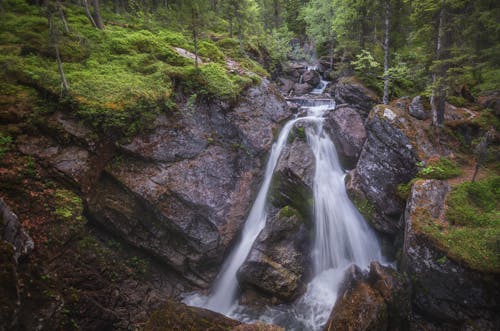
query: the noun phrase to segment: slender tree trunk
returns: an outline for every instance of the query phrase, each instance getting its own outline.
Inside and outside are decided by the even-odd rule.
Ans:
[[[229,20],[229,38],[233,38],[233,17],[230,17]]]
[[[52,15],[52,14],[48,8],[48,5],[46,5],[48,23],[49,25],[49,39],[52,47],[54,48],[59,71],[61,78],[62,93],[65,94],[69,89],[69,85],[65,76],[61,59],[57,43],[56,31],[55,33],[53,24]]]
[[[332,35],[330,39],[329,56],[329,66],[330,70],[333,70],[334,54],[334,40]]]
[[[437,127],[443,126],[444,118],[444,113],[445,101],[444,90],[442,81],[444,72],[440,69],[436,69],[438,70],[434,70],[433,77],[433,89],[430,102],[432,111],[432,124]],[[439,14],[439,20],[437,37],[436,50],[436,59],[437,61],[441,60],[442,46],[443,33],[444,27],[444,3],[442,3]],[[442,64],[438,64],[438,67],[442,68]],[[441,77],[438,76],[438,73],[441,74]]]
[[[197,71],[198,69],[198,56],[197,37],[197,26],[198,14],[195,8],[192,8],[192,23],[193,41],[194,45],[195,63],[195,67]]]
[[[103,30],[104,28],[104,26],[102,18],[100,13],[100,9],[99,0],[92,0],[93,2],[93,7],[94,11],[93,15],[96,26],[98,29]]]
[[[97,28],[96,22],[95,21],[90,11],[89,5],[87,0],[83,0],[83,3],[85,8],[86,14],[90,21],[93,26]]]
[[[57,5],[58,9],[61,19],[63,23],[64,29],[66,34],[69,34],[70,32],[69,27],[67,21],[65,17],[64,11],[63,11],[61,3],[58,0]]]
[[[385,29],[384,52],[384,78],[383,101],[384,105],[389,103],[389,78],[388,74],[389,64],[389,44],[390,38],[389,40],[390,24],[390,7],[389,0],[385,0]]]

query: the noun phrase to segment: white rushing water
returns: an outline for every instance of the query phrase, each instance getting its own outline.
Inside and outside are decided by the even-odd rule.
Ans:
[[[329,83],[328,81],[321,79],[319,85],[310,92],[310,94],[316,95],[320,95],[324,93],[325,90]]]
[[[285,125],[272,149],[262,185],[242,231],[241,239],[229,256],[223,266],[210,295],[206,296],[195,294],[185,299],[186,304],[207,308],[227,315],[245,322],[260,320],[285,326],[287,330],[320,330],[327,320],[337,297],[337,291],[344,274],[345,269],[352,264],[356,264],[362,268],[367,268],[371,261],[382,260],[381,250],[375,234],[367,225],[346,194],[344,179],[345,174],[339,163],[334,144],[323,130],[323,115],[333,107],[326,105],[314,107],[309,107],[307,116],[293,119]],[[245,261],[256,238],[265,225],[266,219],[266,199],[274,170],[292,127],[299,121],[307,121],[313,123],[306,128],[307,141],[315,156],[316,166],[314,181],[314,213],[315,235],[312,256],[314,268],[314,277],[308,285],[306,293],[295,303],[269,307],[262,311],[256,312],[249,308],[238,304],[237,299],[238,292],[237,271]]]

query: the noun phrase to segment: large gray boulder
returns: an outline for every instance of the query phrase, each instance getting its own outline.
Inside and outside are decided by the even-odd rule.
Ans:
[[[16,261],[20,257],[29,254],[34,248],[34,242],[33,240],[22,226],[17,216],[0,197],[0,240],[3,240],[13,246],[13,256]]]
[[[403,224],[400,217],[404,209],[404,204],[396,194],[398,185],[410,181],[418,171],[417,163],[419,159],[417,153],[417,149],[412,143],[407,135],[414,132],[414,128],[401,111],[395,108],[380,105],[375,107],[370,114],[366,124],[367,138],[355,169],[351,171],[347,185],[348,193],[355,203],[376,229],[387,234],[394,235],[403,230]]]
[[[290,301],[302,292],[304,284],[304,275],[305,267],[308,262],[309,240],[309,229],[303,217],[294,209],[288,206],[283,208],[273,217],[268,220],[264,229],[259,235],[247,259],[238,272],[238,278],[243,289],[249,288],[286,301]]]
[[[412,100],[409,106],[409,111],[410,115],[418,119],[423,120],[427,119],[428,118],[428,114],[426,113],[420,96],[415,96]]]
[[[285,147],[277,164],[271,185],[270,192],[270,200],[273,206],[277,208],[282,208],[286,206],[291,206],[299,211],[306,219],[310,214],[312,205],[313,189],[313,184],[315,169],[315,160],[313,152],[305,141],[303,137],[297,136],[293,142]],[[304,127],[294,128],[302,135],[304,134]]]
[[[347,271],[338,293],[338,299],[334,307],[324,330],[378,330],[382,331],[393,330],[404,330],[408,329],[411,316],[410,298],[411,294],[411,288],[407,277],[393,269],[381,265],[377,262],[371,262],[369,273],[363,273],[357,266],[351,266]]]
[[[378,98],[375,93],[367,88],[353,77],[343,77],[333,88],[333,92],[332,96],[335,100],[337,104],[346,104],[358,110],[363,119],[365,119],[374,105],[378,103]]]
[[[325,122],[325,129],[328,133],[335,144],[336,149],[340,160],[344,168],[351,169],[354,167],[361,153],[362,148],[367,136],[363,120],[357,111],[350,107],[346,106],[335,110],[327,115]]]
[[[474,270],[469,269],[461,263],[457,263],[448,253],[439,246],[438,242],[423,230],[431,219],[439,223],[446,222],[444,215],[446,198],[449,191],[449,186],[445,181],[431,180],[420,180],[414,183],[405,210],[405,234],[402,261],[402,270],[411,276],[414,289],[412,298],[412,302],[416,309],[426,320],[430,321],[435,325],[447,325],[448,329],[467,330],[475,324],[477,329],[486,330],[497,330],[500,325],[499,310],[500,291],[498,285],[498,275],[490,275]]]

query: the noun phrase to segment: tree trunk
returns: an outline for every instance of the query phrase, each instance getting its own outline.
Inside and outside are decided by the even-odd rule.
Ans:
[[[384,52],[384,78],[383,101],[384,105],[389,103],[389,78],[388,74],[389,64],[389,44],[390,38],[389,40],[390,20],[390,7],[389,0],[385,0],[385,29]]]
[[[99,0],[92,0],[93,2],[93,7],[94,11],[93,15],[96,26],[98,29],[103,30],[104,28],[104,26],[102,18],[100,13],[100,9]]]
[[[83,0],[83,3],[85,8],[86,14],[90,21],[93,26],[97,28],[96,22],[95,21],[90,11],[89,5],[87,0]]]
[[[197,26],[198,14],[195,8],[192,8],[192,23],[193,41],[194,45],[195,63],[195,67],[197,71],[198,69],[198,57],[197,38]]]
[[[444,115],[445,99],[443,83],[442,82],[444,73],[442,69],[442,64],[439,64],[439,69],[434,70],[433,77],[433,89],[430,102],[431,102],[432,116],[432,124],[437,127],[442,126],[444,121]],[[439,14],[439,20],[437,37],[436,50],[436,59],[437,61],[441,60],[442,46],[443,33],[444,27],[444,3],[442,3]],[[442,75],[438,78],[438,73]]]
[[[333,66],[334,50],[334,44],[333,35],[330,40],[329,58],[329,66],[330,70],[333,70]]]
[[[49,25],[49,39],[52,47],[54,48],[59,71],[61,78],[62,94],[65,94],[69,89],[69,85],[66,79],[58,47],[56,33],[55,34],[52,18],[52,14],[46,5],[48,23]]]
[[[63,12],[62,6],[58,0],[57,4],[60,16],[63,23],[64,29],[66,34],[69,34],[70,32],[69,27],[67,21],[65,17],[64,10]]]
[[[230,17],[229,22],[229,38],[233,38],[233,17]]]

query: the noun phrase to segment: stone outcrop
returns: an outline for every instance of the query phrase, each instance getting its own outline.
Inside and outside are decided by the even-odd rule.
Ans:
[[[403,203],[396,195],[398,184],[405,183],[412,179],[418,171],[416,164],[418,160],[417,151],[406,134],[414,131],[410,121],[406,119],[401,111],[381,105],[374,108],[370,114],[366,124],[367,138],[356,167],[351,173],[347,185],[348,193],[364,214],[377,230],[392,235],[402,231],[403,227],[400,217],[404,209]]]
[[[333,88],[333,92],[332,96],[335,100],[337,104],[346,104],[354,108],[359,112],[363,119],[365,119],[374,105],[378,103],[378,99],[374,92],[371,91],[352,77],[345,77],[338,82]]]
[[[282,208],[286,206],[291,206],[296,209],[306,218],[310,213],[314,175],[315,171],[315,160],[314,155],[310,148],[300,135],[290,144],[285,147],[277,164],[270,189],[270,200],[273,205],[278,208]],[[302,135],[304,135],[304,127],[299,127],[294,129]]]
[[[0,197],[0,240],[3,240],[13,246],[13,257],[16,262],[19,257],[24,256],[31,252],[34,248],[34,244],[33,240],[21,225],[16,214],[14,214],[7,204]]]
[[[431,237],[421,230],[428,218],[444,222],[445,200],[450,188],[446,182],[435,180],[420,180],[414,184],[405,210],[405,236],[402,260],[403,271],[412,276],[413,290],[412,302],[419,314],[435,325],[450,329],[467,330],[471,327],[483,330],[497,330],[500,325],[498,312],[500,293],[498,286],[498,275],[489,275],[469,269],[448,256]]]
[[[328,322],[324,329],[325,331],[334,330],[378,330],[383,331],[408,329],[411,312],[410,307],[410,289],[408,279],[391,268],[381,266],[378,262],[372,262],[369,273],[365,274],[356,266],[351,266],[346,272],[345,278],[338,293],[338,299],[333,309]]]
[[[423,105],[420,96],[415,96],[412,100],[409,106],[409,111],[410,115],[418,119],[423,120],[427,119],[429,117],[427,113],[426,113]]]
[[[261,159],[271,147],[275,132],[283,121],[291,115],[283,99],[266,79],[261,84],[245,91],[234,106],[221,102],[199,104],[157,117],[150,130],[119,144],[92,137],[84,126],[68,117],[59,116],[52,119],[46,133],[36,138],[28,136],[18,140],[21,152],[34,156],[55,174],[82,192],[86,203],[86,211],[91,220],[121,237],[129,243],[150,253],[200,286],[207,286],[216,274],[225,252],[243,223],[259,183],[262,166]]]
[[[171,301],[167,301],[163,308],[153,313],[143,329],[146,331],[193,331],[197,330],[218,331],[283,331],[283,329],[274,325],[261,323],[253,324],[244,324],[236,320],[227,317],[223,315],[206,309],[187,306],[181,303]]]
[[[328,133],[335,144],[339,158],[343,167],[351,170],[355,165],[361,153],[362,148],[366,138],[366,132],[362,118],[356,110],[348,106],[347,106],[336,109],[335,111],[329,113],[325,121],[325,129]]]
[[[268,220],[264,229],[259,235],[247,259],[238,272],[238,277],[242,288],[254,289],[281,300],[290,301],[303,291],[304,272],[308,263],[309,240],[309,230],[303,218],[296,210],[287,206],[282,209],[273,217]]]
[[[268,296],[277,298],[285,301],[289,301],[296,297],[303,289],[303,276],[309,262],[308,258],[310,231],[309,217],[311,213],[312,189],[314,173],[314,156],[310,148],[304,140],[304,125],[299,125],[293,129],[290,136],[294,141],[285,147],[278,161],[271,186],[270,199],[273,208],[279,212],[269,216],[264,229],[259,235],[246,261],[240,269],[238,277],[243,288],[258,291]]]

